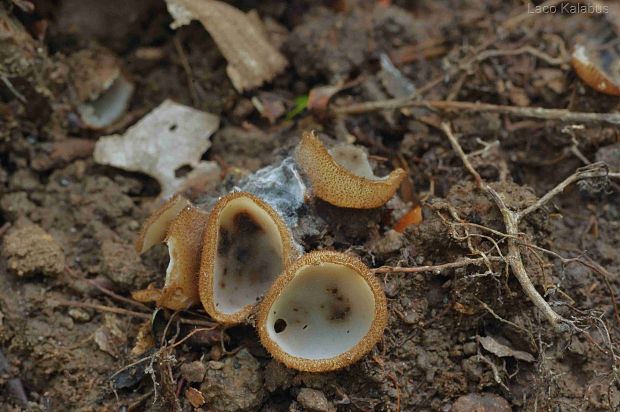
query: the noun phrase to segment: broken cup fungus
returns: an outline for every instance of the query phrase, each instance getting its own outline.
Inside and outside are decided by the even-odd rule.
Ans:
[[[286,226],[279,215],[267,204],[252,194],[245,192],[233,192],[220,199],[215,205],[209,217],[204,235],[204,244],[201,262],[199,281],[200,298],[206,311],[217,321],[227,324],[239,323],[245,320],[256,304],[277,278],[294,254],[292,239]]]
[[[611,95],[620,96],[620,58],[615,50],[608,47],[595,49],[591,51],[582,45],[577,45],[572,56],[572,65],[574,69],[583,82],[599,92]]]
[[[174,310],[184,310],[200,302],[198,290],[198,278],[203,241],[203,234],[207,220],[207,214],[194,207],[189,207],[182,210],[170,225],[165,242],[167,244],[170,258],[166,273],[165,284],[160,297],[157,301],[158,306],[162,306]]]
[[[176,195],[164,203],[156,210],[149,217],[144,224],[138,237],[135,244],[136,251],[141,254],[147,251],[155,245],[164,241],[169,227],[171,223],[183,209],[191,205],[190,203],[184,196]]]
[[[295,158],[300,168],[310,181],[313,193],[318,197],[327,202],[339,207],[365,209],[376,208],[386,203],[395,193],[406,174],[404,170],[399,168],[393,171],[387,177],[379,177],[375,176],[369,164],[367,155],[362,149],[349,145],[342,145],[328,151],[315,134],[310,131],[303,134],[300,144],[296,149]]]
[[[147,289],[134,292],[132,297],[141,302],[156,301],[157,305],[175,310],[183,310],[200,302],[198,291],[198,273],[202,248],[203,234],[207,219],[207,214],[192,206],[188,200],[181,196],[175,196],[156,210],[146,222],[136,243],[136,248],[139,253],[143,253],[157,243],[166,242],[170,258],[166,273],[164,288],[160,290],[152,287]]]
[[[127,107],[134,90],[134,85],[126,78],[122,72],[119,59],[109,50],[99,47],[81,50],[72,55],[69,60],[72,67],[72,80],[77,99],[77,110],[84,124],[91,129],[98,129],[105,128],[121,118]]]
[[[354,363],[367,353],[381,337],[387,322],[387,311],[385,295],[379,283],[365,265],[356,258],[337,252],[316,251],[305,255],[287,267],[284,274],[278,278],[261,303],[257,319],[258,332],[262,343],[275,358],[289,367],[303,371],[318,372],[335,370]]]

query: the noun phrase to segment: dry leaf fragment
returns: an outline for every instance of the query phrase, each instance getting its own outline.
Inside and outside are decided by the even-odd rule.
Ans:
[[[386,54],[381,54],[380,59],[381,69],[377,75],[386,91],[393,97],[410,97],[416,94],[416,89],[412,82],[405,76],[402,73],[392,62]]]
[[[192,387],[189,387],[186,391],[186,396],[191,405],[195,408],[202,406],[205,402],[204,396],[203,396],[202,392]]]
[[[327,109],[330,100],[335,94],[339,92],[344,88],[344,82],[340,82],[335,85],[319,86],[314,88],[310,90],[308,97],[308,109],[315,112],[325,112]]]
[[[131,354],[134,356],[139,356],[147,352],[151,348],[155,347],[155,341],[152,333],[151,324],[150,320],[145,320],[140,327],[137,334],[133,348],[131,350]]]
[[[423,218],[422,214],[422,210],[419,205],[414,207],[404,214],[398,221],[394,227],[395,232],[403,233],[409,226],[416,225],[421,223]]]
[[[223,2],[211,0],[166,0],[168,9],[174,20],[171,27],[175,28],[188,24],[195,19],[199,20],[213,38],[217,46],[228,62],[227,73],[235,88],[240,92],[258,87],[266,81],[270,80],[285,68],[288,63],[284,56],[272,45],[267,37],[265,29],[252,18],[230,5]]]
[[[494,338],[490,336],[484,337],[478,337],[478,339],[483,348],[488,351],[499,357],[511,357],[528,362],[534,362],[535,358],[531,354],[527,352],[515,350],[506,345],[500,343]]]
[[[598,46],[591,46],[577,45],[574,50],[571,62],[574,69],[583,82],[599,92],[611,95],[620,96],[620,57],[613,47],[608,45],[604,47]]]
[[[94,334],[94,340],[99,349],[111,355],[112,357],[117,358],[120,356],[121,352],[127,341],[127,337],[123,331],[123,327],[120,320],[115,315],[105,315],[104,320],[104,324],[97,329]]]
[[[94,158],[97,163],[118,167],[125,170],[142,172],[156,179],[161,184],[161,197],[167,198],[173,195],[185,179],[176,177],[175,171],[184,166],[217,168],[213,162],[200,162],[201,155],[210,147],[209,137],[219,126],[219,117],[167,100],[126,131],[123,135],[116,134],[100,138],[95,147]]]

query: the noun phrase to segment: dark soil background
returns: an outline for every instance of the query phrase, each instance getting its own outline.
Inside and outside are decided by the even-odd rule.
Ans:
[[[474,0],[470,1],[233,1],[240,10],[258,12],[290,66],[262,88],[238,94],[226,74],[226,62],[200,22],[174,30],[163,0],[42,0],[30,1],[0,1],[0,33],[9,32],[16,21],[26,29],[16,44],[0,36],[0,254],[0,410],[50,411],[202,410],[207,411],[600,411],[620,409],[619,358],[620,319],[615,304],[620,294],[620,201],[618,181],[603,179],[571,186],[520,226],[526,245],[522,247],[523,260],[534,285],[557,312],[579,326],[560,333],[551,328],[504,264],[464,266],[442,271],[379,274],[389,300],[389,323],[382,341],[362,361],[340,371],[322,374],[297,373],[271,360],[249,325],[198,333],[177,346],[164,343],[175,334],[178,342],[193,326],[175,322],[166,311],[153,312],[121,299],[153,282],[161,285],[167,264],[167,250],[161,245],[140,258],[132,247],[142,223],[158,203],[158,182],[146,176],[96,164],[91,153],[99,136],[120,133],[167,98],[221,116],[221,125],[203,159],[218,162],[222,176],[190,191],[192,199],[213,199],[231,189],[241,178],[290,154],[304,130],[314,129],[337,141],[352,141],[367,148],[379,173],[403,166],[409,174],[398,195],[379,210],[347,211],[310,198],[295,233],[305,250],[326,248],[354,253],[371,267],[436,265],[474,256],[472,250],[494,252],[493,238],[505,254],[504,224],[494,203],[475,184],[438,125],[448,121],[477,170],[517,210],[530,204],[587,162],[605,161],[615,173],[620,167],[619,128],[602,122],[575,124],[561,118],[541,120],[485,112],[443,111],[419,108],[337,116],[330,110],[292,112],[298,99],[317,87],[345,82],[348,87],[330,99],[332,107],[402,96],[404,86],[415,86],[423,99],[463,101],[605,113],[618,111],[620,99],[598,93],[581,82],[569,64],[570,49],[587,38],[616,39],[620,14],[529,14],[527,1]],[[123,120],[105,130],[91,130],[81,122],[73,104],[75,73],[92,73],[87,61],[70,59],[74,53],[104,47],[117,56],[136,89]],[[424,220],[400,234],[391,230],[405,211],[421,204]],[[395,85],[379,61],[388,55],[402,75]],[[143,353],[135,346],[152,334],[156,346]],[[254,97],[272,104],[261,114],[250,101]],[[495,230],[496,234],[471,226],[468,238],[463,221]],[[197,307],[185,319],[208,319]],[[191,405],[198,392],[206,402],[200,410]],[[502,53],[528,47],[540,52]]]

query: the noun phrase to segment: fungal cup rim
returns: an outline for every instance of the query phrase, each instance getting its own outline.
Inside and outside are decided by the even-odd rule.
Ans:
[[[262,345],[271,353],[274,358],[288,367],[307,372],[324,372],[339,369],[354,363],[367,354],[381,338],[387,323],[387,302],[383,289],[374,275],[363,262],[356,257],[338,252],[330,251],[312,251],[290,264],[265,295],[259,307],[257,318],[257,328]],[[358,274],[368,285],[374,298],[374,317],[370,324],[369,330],[354,346],[338,355],[330,358],[316,359],[301,358],[287,353],[271,338],[267,323],[271,308],[277,299],[281,297],[284,290],[291,281],[304,267],[320,265],[324,263],[331,263],[349,268]]]

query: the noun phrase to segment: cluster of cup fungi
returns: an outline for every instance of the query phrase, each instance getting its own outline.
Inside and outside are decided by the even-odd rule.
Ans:
[[[386,298],[381,286],[367,266],[356,257],[333,251],[313,251],[303,255],[295,244],[291,232],[278,212],[262,199],[248,192],[236,191],[220,198],[208,214],[181,196],[175,196],[156,210],[145,223],[136,244],[137,251],[142,254],[157,243],[166,242],[170,258],[163,289],[151,288],[134,293],[134,298],[141,301],[155,301],[158,306],[180,311],[200,303],[212,318],[225,325],[234,325],[254,320],[261,342],[274,358],[291,368],[304,371],[319,372],[335,370],[352,364],[368,353],[382,336],[387,322]],[[328,150],[314,133],[304,133],[294,155],[296,164],[309,183],[313,195],[338,207],[365,209],[380,207],[394,195],[405,175],[403,169],[396,169],[384,178],[375,176],[370,166],[366,152],[352,145],[340,145]]]

